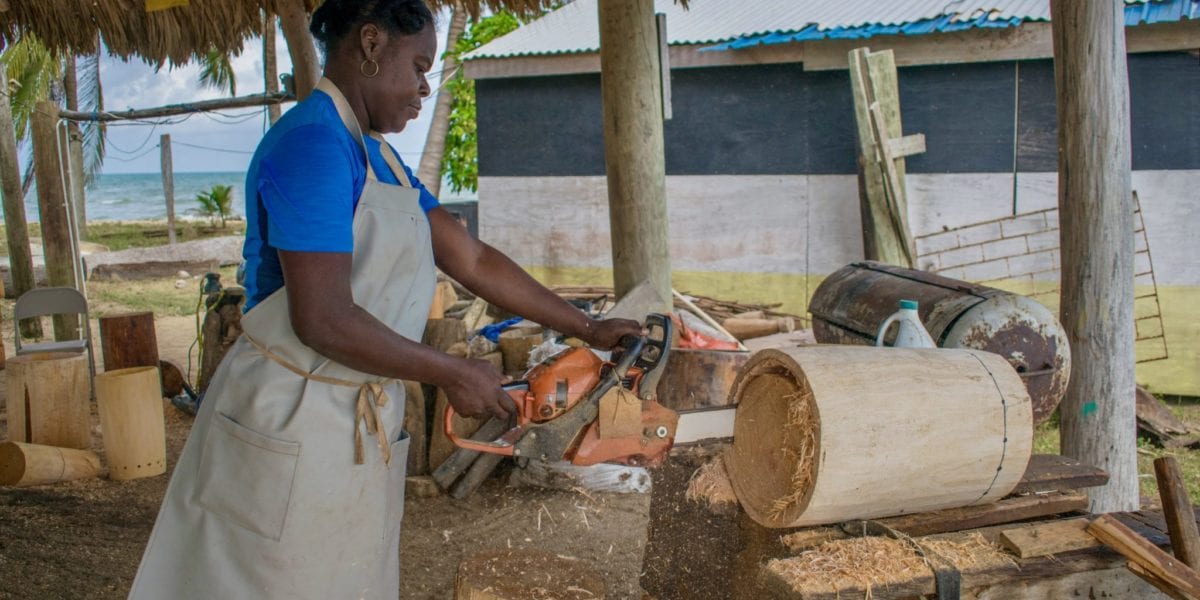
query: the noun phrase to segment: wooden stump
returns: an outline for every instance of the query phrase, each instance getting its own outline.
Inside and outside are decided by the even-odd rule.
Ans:
[[[212,294],[207,301],[208,309],[202,327],[203,340],[201,361],[197,383],[197,392],[204,391],[224,356],[243,331],[240,324],[242,313],[242,306],[245,300],[245,291],[237,286],[224,289],[220,294]]]
[[[607,595],[604,580],[583,561],[566,559],[546,552],[531,550],[492,550],[464,559],[459,566],[455,583],[455,600],[602,600]]]
[[[89,402],[90,393],[88,359],[87,354],[65,353],[38,353],[18,356],[8,360],[7,389],[8,430],[11,441],[69,448],[84,449],[90,447]]]
[[[111,371],[135,367],[157,366],[159,359],[153,312],[137,312],[98,318],[104,370]]]
[[[749,352],[682,349],[672,349],[668,355],[667,364],[657,387],[658,402],[668,408],[680,411],[731,405],[735,401],[730,396],[730,391],[741,367],[746,363],[750,356]]]
[[[125,480],[158,475],[166,471],[165,425],[160,380],[157,367],[137,367],[98,374],[96,380],[97,400],[110,477],[115,480]]]
[[[20,487],[55,483],[97,476],[101,468],[99,457],[95,453],[88,450],[69,449],[37,444],[27,444],[15,442],[2,442],[0,446],[0,485],[11,485]]]

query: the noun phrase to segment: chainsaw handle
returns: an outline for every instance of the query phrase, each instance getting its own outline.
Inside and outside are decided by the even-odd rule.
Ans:
[[[620,360],[613,366],[618,378],[624,378],[630,367],[639,366],[646,373],[656,368],[667,355],[671,342],[671,320],[663,314],[653,313],[647,315],[644,327],[650,331],[648,335],[636,337],[627,336],[621,340],[623,350]],[[648,353],[648,349],[656,349],[658,352]]]
[[[498,443],[494,441],[481,441],[461,438],[454,433],[453,426],[453,418],[457,414],[452,405],[447,403],[443,421],[444,432],[448,439],[456,446],[468,450],[483,452],[505,456],[512,456],[514,447],[510,444]],[[524,397],[529,388],[529,381],[520,380],[501,385],[501,390],[507,393],[513,400],[519,412]]]

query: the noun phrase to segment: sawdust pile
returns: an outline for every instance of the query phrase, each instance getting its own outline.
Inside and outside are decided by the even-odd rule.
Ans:
[[[920,578],[932,578],[932,570],[909,542],[885,537],[867,537],[827,542],[796,557],[772,560],[767,563],[766,570],[770,575],[781,580],[799,594],[835,593],[860,590],[869,599],[873,590],[907,583]],[[969,536],[935,540],[917,540],[930,556],[936,556],[948,561],[960,570],[983,569],[1016,563],[999,548],[977,533]]]
[[[737,503],[737,498],[729,478],[723,457],[719,454],[696,470],[689,481],[685,496],[688,501],[700,503],[705,503],[710,507],[720,505],[732,505]]]
[[[787,407],[787,420],[784,425],[785,437],[785,445],[779,450],[792,461],[794,465],[790,482],[791,493],[775,500],[767,517],[772,521],[779,521],[789,514],[794,515],[801,502],[808,498],[815,476],[816,435],[817,427],[812,390],[807,389],[784,397]]]

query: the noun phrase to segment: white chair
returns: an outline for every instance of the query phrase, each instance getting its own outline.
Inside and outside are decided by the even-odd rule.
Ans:
[[[77,289],[66,287],[34,288],[19,297],[15,303],[13,320],[16,355],[44,352],[87,352],[90,372],[94,377],[95,372],[94,359],[90,327],[89,312],[86,298]],[[80,339],[23,344],[20,331],[20,321],[24,319],[64,314],[74,314],[81,317],[80,331],[82,335]]]

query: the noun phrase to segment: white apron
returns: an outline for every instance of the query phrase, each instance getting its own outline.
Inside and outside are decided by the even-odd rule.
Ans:
[[[290,324],[285,286],[274,293],[242,318],[243,335],[231,348],[215,374],[171,480],[129,598],[138,600],[308,598],[325,600],[399,597],[399,544],[408,439],[403,432],[404,386],[328,360],[300,342]],[[368,177],[354,215],[351,285],[355,302],[401,335],[420,341],[436,282],[428,220],[398,160],[384,143],[381,151],[402,186],[380,183],[367,161]],[[323,79],[318,88],[332,96],[346,127],[361,141],[360,128],[343,96],[330,81]]]

